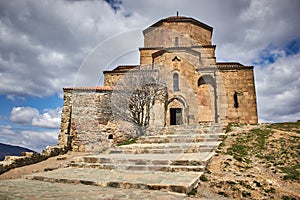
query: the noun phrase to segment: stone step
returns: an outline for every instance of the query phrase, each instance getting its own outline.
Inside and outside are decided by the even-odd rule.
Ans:
[[[162,127],[148,128],[147,131],[146,135],[155,135],[160,134],[158,135],[167,134],[186,133],[192,133],[199,134],[208,133],[212,133],[223,132],[224,128],[224,126],[217,124],[210,124],[212,125],[207,124],[205,125],[197,125],[193,126],[187,125],[189,126],[179,125],[166,127]]]
[[[182,153],[180,154],[187,153],[198,153],[211,152],[217,149],[217,145],[216,147],[199,147],[181,148],[182,149],[176,148],[166,148],[168,149],[160,148],[156,149],[152,148],[146,149],[148,148],[122,148],[124,149],[116,148],[111,148],[108,153],[111,154],[119,154],[123,153],[124,154],[171,154]]]
[[[166,143],[140,144],[136,144],[138,143],[128,145],[118,146],[118,148],[114,148],[122,151],[125,150],[125,151],[130,150],[136,150],[136,152],[141,153],[150,153],[155,150],[160,149],[161,149],[161,152],[174,152],[174,151],[190,153],[191,152],[201,152],[201,150],[206,150],[212,151],[218,148],[218,147],[221,142],[222,141],[216,141],[212,142],[208,142],[188,143]]]
[[[47,172],[33,174],[24,176],[24,178],[31,180],[37,180],[47,182],[51,182],[75,184],[82,184],[98,186],[103,187],[126,188],[146,189],[153,190],[166,190],[171,192],[184,193],[189,193],[192,189],[196,187],[203,172],[168,172],[154,171],[148,172],[142,171],[134,173],[133,171],[128,171],[106,170],[101,169],[81,168],[75,168],[69,167]]]
[[[203,172],[206,166],[202,165],[191,166],[173,165],[137,165],[121,164],[103,163],[105,164],[99,163],[94,163],[78,162],[76,163],[72,163],[68,165],[71,167],[87,168],[100,169],[116,170],[123,171],[127,171],[131,170],[136,171],[158,171],[171,172],[186,171]]]
[[[103,154],[87,156],[76,157],[71,163],[80,163],[105,164],[124,165],[128,165],[133,166],[131,165],[148,166],[168,165],[193,166],[197,166],[206,165],[211,158],[214,153],[198,153],[176,154],[126,154],[120,153],[122,154]]]
[[[182,153],[180,154],[187,153],[200,153],[211,152],[217,149],[221,141],[215,141],[213,142],[209,142],[187,143],[152,143],[138,144],[138,143],[127,145],[120,146],[113,148],[109,149],[109,154],[121,153],[128,154],[171,154]]]
[[[166,130],[162,130],[155,132],[148,132],[147,131],[146,136],[151,135],[166,135],[177,134],[177,135],[184,134],[182,135],[187,134],[211,134],[222,133],[222,131],[216,130],[208,130],[200,129],[192,130],[194,129],[188,130],[190,129],[175,130],[170,129]]]
[[[221,133],[219,134],[172,134],[166,135],[168,134],[162,135],[144,136],[140,137],[137,141],[137,143],[191,143],[195,142],[197,143],[206,141],[207,142],[211,141],[211,142],[223,140],[222,139],[224,135],[225,134]]]

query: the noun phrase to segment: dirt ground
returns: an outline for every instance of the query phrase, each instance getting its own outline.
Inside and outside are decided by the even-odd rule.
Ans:
[[[206,170],[195,193],[191,198],[202,199],[203,197],[214,196],[214,199],[265,199],[300,200],[300,182],[299,177],[300,171],[299,167],[300,163],[300,122],[298,126],[290,128],[274,126],[270,128],[267,124],[253,126],[239,126],[233,127],[228,132],[223,142],[213,157]],[[64,155],[50,158],[42,162],[14,169],[0,175],[0,180],[20,178],[23,175],[55,169],[67,165],[74,157],[78,156],[87,155],[87,153],[78,153],[72,152]],[[263,137],[263,149],[261,149],[261,154],[255,153],[257,147],[253,144],[258,144],[255,137],[252,142],[248,133],[253,129],[265,130],[270,129],[270,134]],[[245,139],[244,147],[248,148],[244,158],[239,158],[229,153],[236,141]],[[288,174],[281,171],[282,167],[294,166],[298,167],[293,171],[292,178],[284,178]]]
[[[206,171],[203,176],[198,188],[198,192],[196,196],[201,197],[204,190],[209,190],[216,194],[233,199],[281,199],[285,200],[300,199],[300,183],[299,179],[300,149],[299,150],[300,142],[300,123],[296,129],[276,129],[268,125],[246,126],[233,127],[227,134],[226,138],[209,164]],[[264,135],[263,140],[264,145],[258,146],[259,142],[258,138],[250,138],[248,132],[253,129],[268,130],[270,135]],[[241,158],[234,155],[230,155],[230,150],[237,140],[243,141],[237,147],[245,147],[235,150],[244,152],[245,158]],[[289,166],[297,166],[296,171],[291,171],[289,176],[281,170],[284,167],[290,169]],[[262,148],[260,152],[253,153],[258,148]]]
[[[79,156],[83,155],[87,155],[87,153],[70,152],[66,154],[54,157],[52,157],[44,161],[34,164],[25,166],[18,168],[12,169],[7,172],[0,175],[0,180],[4,180],[21,178],[23,174],[24,175],[30,174],[38,172],[42,172],[46,170],[52,170],[57,168],[62,167],[70,163],[73,158]]]

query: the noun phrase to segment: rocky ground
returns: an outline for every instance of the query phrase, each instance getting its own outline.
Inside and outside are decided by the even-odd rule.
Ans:
[[[281,199],[285,200],[300,199],[300,123],[284,123],[282,124],[265,124],[252,126],[240,125],[232,125],[227,127],[227,133],[223,142],[215,154],[202,177],[198,188],[191,192],[190,197],[180,197],[169,194],[152,192],[153,195],[166,195],[164,199]],[[82,155],[74,152],[61,156],[50,158],[45,161],[35,164],[11,170],[8,172],[0,175],[0,186],[1,180],[10,179],[17,179],[6,183],[2,189],[18,188],[20,180],[22,182],[20,192],[20,200],[24,190],[24,184],[38,184],[32,188],[38,188],[39,191],[43,191],[47,188],[47,196],[51,193],[48,189],[48,183],[34,182],[29,182],[19,178],[23,175],[55,169],[63,166],[69,164],[74,157]],[[95,190],[96,193],[115,193],[116,188],[98,189],[91,186],[83,186],[71,185],[65,184],[66,188],[71,187],[78,192],[76,186],[82,189],[82,197],[86,196],[87,192]],[[121,199],[125,199],[132,194],[135,198],[139,196],[139,190],[132,190],[129,196],[128,191],[122,191],[117,189],[122,197]],[[63,184],[56,186],[62,188]],[[16,189],[14,189],[14,193],[16,196]],[[146,194],[141,191],[141,195]],[[77,198],[80,194],[76,193]]]
[[[300,123],[283,123],[279,124],[265,124],[253,126],[232,125],[227,127],[227,134],[225,139],[210,163],[206,171],[201,178],[202,180],[197,190],[196,196],[201,198],[203,191],[209,190],[214,193],[218,194],[225,197],[236,199],[281,199],[285,200],[300,199]]]
[[[87,153],[69,152],[67,154],[59,156],[48,158],[47,160],[34,164],[21,167],[10,170],[7,172],[0,175],[0,181],[3,180],[16,179],[20,178],[24,175],[40,172],[47,171],[49,171],[63,167],[69,164],[73,158],[79,156],[88,155]]]

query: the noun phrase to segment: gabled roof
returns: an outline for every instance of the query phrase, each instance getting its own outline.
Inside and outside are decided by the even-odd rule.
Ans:
[[[106,71],[102,72],[105,74],[106,73],[123,73],[133,69],[139,67],[139,65],[121,65],[119,66],[114,69],[110,71]]]
[[[85,86],[87,87],[83,86],[81,87],[69,87],[63,88],[64,91],[68,90],[83,91],[113,91],[114,89],[114,87],[112,86]]]
[[[155,23],[143,31],[143,34],[145,34],[150,31],[153,27],[158,27],[162,25],[164,21],[165,22],[186,22],[191,23],[195,25],[199,26],[212,32],[213,30],[214,29],[210,26],[199,21],[194,19],[195,18],[180,16],[173,16],[161,20]]]
[[[217,68],[220,70],[224,70],[239,69],[253,69],[253,66],[245,66],[238,62],[217,62],[219,63],[215,63],[217,64]]]

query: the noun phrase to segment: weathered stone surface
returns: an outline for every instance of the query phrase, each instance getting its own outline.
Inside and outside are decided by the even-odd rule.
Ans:
[[[83,90],[64,90],[65,95],[64,100],[65,98],[61,123],[61,128],[59,138],[59,144],[67,146],[70,150],[77,151],[96,152],[100,152],[110,147],[113,143],[117,143],[125,140],[130,137],[131,133],[125,133],[119,129],[118,125],[113,119],[110,103],[110,98],[111,92],[104,92],[93,90],[81,91]],[[113,138],[113,140],[109,140],[109,136]]]
[[[145,190],[137,189],[132,188],[128,189],[126,187],[122,188],[100,187],[94,186],[95,185],[69,184],[48,182],[44,182],[31,180],[19,179],[13,180],[6,180],[0,182],[0,199],[15,200],[31,200],[52,199],[63,200],[86,199],[98,200],[100,199],[137,200],[143,199],[160,200],[186,200],[191,198],[186,195],[177,193],[170,193],[166,191]]]
[[[134,173],[131,171],[126,172],[126,171],[105,170],[84,168],[66,168],[47,172],[43,173],[39,173],[25,176],[26,179],[32,180],[36,180],[48,182],[67,183],[92,185],[104,187],[130,188],[143,189],[157,189],[155,190],[165,189],[172,192],[184,193],[188,193],[194,188],[198,181],[202,173],[200,172],[159,172],[155,171],[144,173]]]
[[[65,146],[74,151],[99,152],[104,151],[111,146],[122,142],[135,135],[134,131],[126,128],[114,120],[111,108],[111,96],[115,85],[129,70],[147,67],[159,71],[161,77],[168,90],[168,101],[156,101],[150,112],[149,129],[157,129],[172,125],[191,125],[219,123],[223,124],[231,123],[254,124],[258,122],[253,67],[231,62],[221,63],[216,62],[215,51],[216,46],[212,44],[212,27],[188,17],[177,16],[161,20],[144,31],[144,47],[139,49],[140,53],[140,66],[120,66],[111,71],[105,71],[104,87],[86,88],[64,88],[64,102],[59,139],[59,145]]]
[[[22,153],[22,156],[6,156],[4,161],[0,161],[0,174],[1,174],[11,169],[20,167],[36,163],[40,162],[49,158],[50,157],[56,156],[61,154],[65,154],[67,152],[67,148],[66,148],[62,146],[52,146],[48,147],[41,153],[26,152]]]

